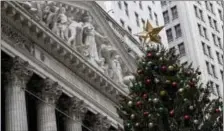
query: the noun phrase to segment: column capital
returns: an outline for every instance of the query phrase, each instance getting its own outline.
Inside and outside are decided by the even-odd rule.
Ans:
[[[43,80],[40,85],[41,85],[41,89],[39,93],[37,94],[48,103],[53,104],[55,104],[57,100],[58,100],[62,93],[62,88],[58,83],[54,81],[49,78],[47,78]]]
[[[78,99],[80,98],[75,97],[71,97],[73,98],[68,99],[66,103],[67,103],[66,108],[67,111],[69,116],[70,116],[74,119],[80,121],[82,121],[84,119],[85,115],[87,112],[88,111],[87,106],[84,102],[85,101]]]
[[[7,66],[9,67],[7,71],[5,73],[6,81],[5,81],[6,83],[11,82],[15,82],[15,84],[26,84],[29,80],[30,78],[33,74],[32,68],[27,61],[22,60],[20,57],[16,56],[16,57],[11,60],[13,61],[6,62]]]
[[[94,131],[107,131],[111,126],[110,122],[111,123],[107,118],[108,117],[101,115],[99,112],[97,115],[96,113],[94,127]]]

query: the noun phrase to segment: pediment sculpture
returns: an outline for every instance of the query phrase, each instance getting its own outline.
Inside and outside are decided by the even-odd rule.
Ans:
[[[81,9],[77,7],[67,6],[59,2],[47,1],[27,1],[23,2],[19,2],[24,8],[28,10],[28,12],[35,16],[35,18],[39,20],[43,25],[47,27],[56,35],[65,41],[66,41],[67,45],[78,52],[83,56],[91,63],[96,67],[101,70],[104,74],[114,80],[115,82],[125,86],[129,85],[134,78],[130,73],[121,58],[116,48],[108,41],[107,37],[103,35],[96,30],[94,26],[94,19],[88,11]]]

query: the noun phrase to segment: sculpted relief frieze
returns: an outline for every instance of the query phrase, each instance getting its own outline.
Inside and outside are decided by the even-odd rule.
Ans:
[[[42,23],[43,25],[49,29],[56,35],[66,42],[66,44],[74,50],[78,52],[83,56],[93,65],[103,72],[107,76],[114,80],[117,83],[125,87],[131,83],[130,81],[134,78],[129,71],[126,66],[118,52],[116,48],[108,41],[107,37],[101,33],[96,28],[95,22],[92,15],[87,11],[83,9],[64,4],[59,2],[47,1],[29,1],[24,2],[19,2],[19,4],[23,6],[26,10]]]

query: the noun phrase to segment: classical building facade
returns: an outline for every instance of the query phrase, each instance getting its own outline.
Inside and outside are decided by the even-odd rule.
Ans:
[[[161,1],[162,8],[168,42],[169,48],[178,50],[176,51],[181,55],[180,61],[181,63],[187,65],[192,62],[195,68],[199,67],[202,73],[201,81],[204,83],[208,82],[214,87],[213,90],[216,95],[223,96],[223,63],[224,65],[223,58],[223,8],[224,6],[223,1],[191,1],[193,2],[185,1]]]
[[[123,124],[116,111],[119,95],[127,95],[128,91],[128,86],[133,78],[132,74],[136,69],[136,60],[143,55],[139,43],[134,39],[122,28],[94,2],[63,2],[41,1],[20,2],[8,1],[1,1],[1,62],[2,66],[1,70],[2,88],[2,130],[9,131],[108,131],[121,131]]]

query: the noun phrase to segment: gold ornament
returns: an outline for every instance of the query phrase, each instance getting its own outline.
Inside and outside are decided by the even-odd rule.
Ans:
[[[160,91],[160,96],[165,96],[167,92],[165,90],[161,90],[163,91]]]
[[[164,26],[160,26],[160,27],[153,28],[149,21],[147,19],[146,27],[143,27],[143,32],[141,32],[134,35],[138,36],[139,36],[139,37],[144,39],[144,41],[145,43],[148,38],[150,41],[151,41],[161,44],[160,37],[159,35],[158,35],[160,31],[164,28]]]

